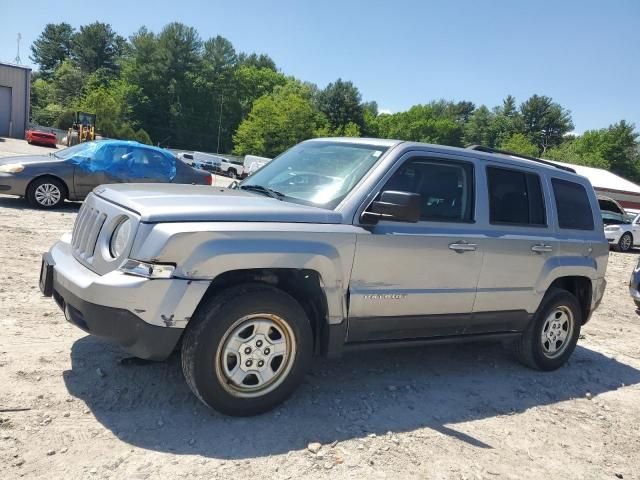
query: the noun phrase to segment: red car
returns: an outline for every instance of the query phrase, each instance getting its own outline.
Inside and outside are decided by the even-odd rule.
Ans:
[[[50,146],[56,148],[57,142],[57,136],[53,133],[45,132],[38,130],[27,130],[25,134],[25,138],[29,144],[38,144]]]

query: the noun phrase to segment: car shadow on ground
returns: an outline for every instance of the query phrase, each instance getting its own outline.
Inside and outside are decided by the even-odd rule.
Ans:
[[[72,369],[64,372],[64,380],[70,394],[84,401],[98,421],[123,441],[135,446],[156,451],[199,455],[222,459],[243,459],[284,453],[305,448],[309,442],[327,443],[364,437],[370,433],[405,432],[426,427],[479,448],[493,448],[489,440],[471,437],[455,427],[458,423],[526,411],[533,407],[554,404],[590,393],[596,395],[640,382],[640,371],[586,348],[578,347],[568,365],[558,371],[545,373],[530,370],[514,362],[510,354],[498,344],[476,344],[368,352],[345,356],[338,360],[318,359],[302,385],[287,402],[271,412],[253,418],[230,418],[211,411],[196,400],[182,378],[179,356],[175,353],[168,361],[159,363],[130,361],[120,350],[88,335],[75,342],[71,351]]]
[[[18,210],[38,210],[33,207],[23,198],[1,195],[0,196],[0,208],[4,208]],[[82,204],[82,202],[65,201],[62,206],[49,210],[41,210],[44,212],[77,212]]]

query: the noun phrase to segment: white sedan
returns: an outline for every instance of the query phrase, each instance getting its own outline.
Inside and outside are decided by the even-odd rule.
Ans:
[[[604,231],[606,237],[609,243],[615,249],[622,252],[630,251],[633,247],[640,244],[640,215],[635,217],[631,223],[610,224],[605,226]]]

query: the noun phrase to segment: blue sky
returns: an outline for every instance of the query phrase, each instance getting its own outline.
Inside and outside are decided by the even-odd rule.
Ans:
[[[478,104],[496,105],[509,93],[521,101],[535,93],[551,96],[572,112],[577,132],[605,126],[621,119],[633,121],[640,131],[640,1],[636,0],[451,0],[447,1],[359,0],[348,1],[238,0],[231,2],[199,0],[109,0],[91,4],[87,9],[76,1],[31,0],[27,3],[14,0],[0,0],[0,60],[11,61],[16,55],[15,37],[19,31],[23,36],[21,56],[24,63],[28,61],[29,46],[48,22],[66,21],[77,27],[97,20],[110,23],[122,35],[129,36],[142,25],[158,32],[167,22],[180,21],[197,28],[204,39],[219,34],[230,39],[238,50],[268,53],[285,73],[323,86],[339,77],[353,81],[358,86],[365,100],[376,100],[381,108],[394,112],[435,99],[470,100]]]

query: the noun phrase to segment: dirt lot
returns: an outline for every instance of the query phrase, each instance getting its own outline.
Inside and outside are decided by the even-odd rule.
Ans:
[[[199,405],[183,381],[177,356],[164,363],[134,362],[118,349],[94,339],[67,323],[53,301],[42,297],[37,286],[40,256],[63,232],[71,229],[79,204],[53,212],[31,211],[21,200],[0,196],[0,327],[0,478],[293,478],[505,478],[640,479],[640,320],[627,293],[627,282],[638,255],[612,253],[607,277],[609,286],[603,303],[589,324],[569,365],[554,373],[539,373],[522,367],[498,344],[448,346],[358,354],[331,361],[318,361],[295,396],[274,412],[248,419],[226,418]],[[323,444],[315,455],[307,449],[311,441]]]

